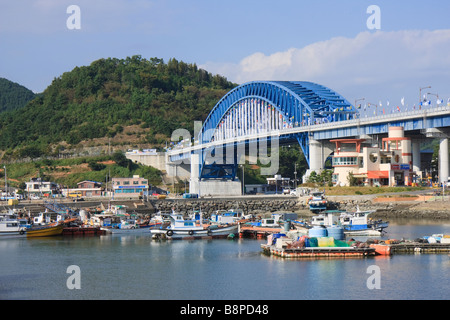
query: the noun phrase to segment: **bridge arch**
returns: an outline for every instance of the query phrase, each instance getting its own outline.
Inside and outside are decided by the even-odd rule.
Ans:
[[[198,138],[201,144],[205,143],[258,134],[302,126],[306,126],[318,123],[333,122],[354,119],[358,113],[354,106],[339,94],[329,88],[315,83],[303,81],[255,81],[240,85],[229,92],[216,104],[206,119]],[[309,164],[309,140],[307,134],[299,134],[295,136],[299,143]]]

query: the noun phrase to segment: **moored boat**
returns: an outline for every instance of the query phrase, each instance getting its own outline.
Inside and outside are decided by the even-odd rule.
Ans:
[[[23,236],[27,233],[27,228],[20,224],[20,222],[16,219],[1,219],[0,222],[0,238],[5,237],[18,237]]]
[[[376,210],[371,210],[361,211],[358,207],[357,211],[353,212],[334,210],[327,210],[316,216],[312,217],[311,224],[312,227],[317,226],[329,227],[337,225],[341,226],[344,230],[345,235],[354,236],[381,236],[385,231],[389,224],[389,222],[378,220],[372,220],[368,216]]]
[[[232,234],[238,233],[239,224],[223,225],[203,225],[202,221],[185,219],[181,214],[172,214],[169,216],[170,222],[169,226],[156,228],[150,230],[151,235],[155,239],[189,239],[212,238],[225,238]]]
[[[42,237],[53,236],[62,235],[63,229],[65,228],[65,224],[63,223],[59,223],[61,224],[53,224],[49,225],[37,226],[32,227],[26,231],[26,236],[29,237]]]
[[[328,206],[328,202],[325,197],[325,194],[322,192],[313,192],[312,195],[308,201],[308,204],[311,212],[318,212],[322,211],[327,210]]]

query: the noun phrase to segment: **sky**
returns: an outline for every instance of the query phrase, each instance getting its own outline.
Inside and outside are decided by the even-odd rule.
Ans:
[[[0,76],[20,84],[36,92],[42,92],[54,79],[77,66],[89,65],[97,59],[110,57],[123,58],[138,54],[144,58],[159,57],[167,61],[172,58],[196,65],[214,74],[220,74],[239,85],[250,81],[267,80],[312,81],[333,89],[353,104],[379,104],[383,106],[411,108],[419,103],[420,88],[431,87],[422,90],[434,103],[438,97],[446,102],[450,97],[450,1],[442,0],[415,1],[353,0],[271,0],[89,0],[0,0]],[[79,13],[67,9],[74,4],[79,8]],[[372,4],[379,8],[378,13],[368,9]],[[79,23],[79,28],[72,28],[75,22]]]

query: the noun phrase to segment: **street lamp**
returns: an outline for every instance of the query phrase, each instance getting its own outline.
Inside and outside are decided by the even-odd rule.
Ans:
[[[439,97],[438,94],[431,93],[427,93],[427,97],[428,95],[432,95],[436,96],[437,102],[439,104],[441,104],[437,101],[439,101]]]
[[[422,102],[422,95],[421,93],[423,89],[430,89],[431,87],[432,86],[428,86],[426,87],[420,88],[419,91],[419,102]]]
[[[5,182],[5,200],[7,197],[7,179],[6,166],[4,166],[4,170]]]
[[[242,171],[242,194],[244,197],[245,193],[245,184],[244,175],[245,169],[245,165],[243,165],[245,164],[241,165]]]

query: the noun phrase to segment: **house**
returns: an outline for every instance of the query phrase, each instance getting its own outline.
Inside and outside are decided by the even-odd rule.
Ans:
[[[283,189],[289,189],[290,187],[290,178],[284,178],[280,175],[274,175],[274,177],[272,178],[266,178],[267,182],[267,185],[266,192],[277,192],[275,193],[283,192]]]
[[[334,169],[333,178],[334,185],[350,185],[349,176],[352,175],[358,185],[384,185],[388,186],[399,185],[411,185],[413,176],[412,167],[411,138],[404,137],[404,132],[403,127],[389,127],[389,137],[383,138],[380,146],[373,146],[367,143],[365,139],[342,139],[330,140],[336,144],[332,160],[332,164]]]
[[[59,194],[59,188],[57,184],[53,182],[44,181],[43,182],[41,178],[31,178],[29,182],[25,182],[26,186],[26,192],[30,195],[37,195],[35,196],[42,195],[48,197],[58,194]]]
[[[149,187],[148,180],[138,176],[140,175],[135,175],[131,178],[112,178],[112,184],[114,196],[125,197],[130,197],[142,195],[144,192],[148,191]]]
[[[81,195],[81,196],[86,197],[98,196],[102,196],[103,189],[102,187],[102,183],[94,181],[86,180],[78,183],[77,184],[77,189],[73,189],[76,191],[82,194]]]

